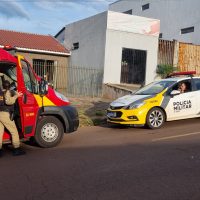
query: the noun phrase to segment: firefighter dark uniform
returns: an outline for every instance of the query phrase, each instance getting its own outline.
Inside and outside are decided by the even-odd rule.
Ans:
[[[4,131],[4,128],[6,128],[10,133],[12,137],[12,144],[14,148],[13,155],[21,155],[25,153],[25,152],[20,149],[20,143],[18,131],[15,124],[14,120],[11,120],[10,117],[10,113],[13,108],[13,106],[16,101],[18,97],[18,95],[16,92],[13,97],[10,90],[8,90],[5,92],[1,90],[0,91],[0,149],[2,153],[2,143]]]

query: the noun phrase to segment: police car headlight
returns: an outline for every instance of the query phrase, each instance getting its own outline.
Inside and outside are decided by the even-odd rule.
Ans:
[[[62,94],[56,91],[55,92],[56,96],[63,101],[68,102],[69,102],[68,98],[66,97]]]
[[[126,107],[126,109],[135,109],[139,108],[147,103],[145,102],[135,102]]]

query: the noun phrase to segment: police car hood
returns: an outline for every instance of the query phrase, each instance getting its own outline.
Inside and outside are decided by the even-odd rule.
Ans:
[[[152,95],[140,95],[130,94],[132,95],[127,95],[119,98],[111,103],[110,106],[115,107],[127,106],[130,105],[130,104],[140,100],[142,101],[144,100],[152,97]]]

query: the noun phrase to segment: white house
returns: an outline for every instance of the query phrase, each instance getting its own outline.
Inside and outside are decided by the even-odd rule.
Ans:
[[[200,14],[199,10],[200,6],[200,1],[198,0],[140,0],[119,0],[109,6],[109,10],[125,13],[132,15],[154,18],[159,19],[161,24],[160,33],[160,38],[168,40],[172,40],[174,39],[183,42],[198,44],[200,44],[200,39],[199,35],[200,29]]]
[[[111,11],[107,11],[80,21],[66,25],[55,37],[67,48],[72,49],[70,61],[71,67],[76,66],[88,68],[102,69],[104,72],[103,79],[103,83],[111,83],[115,84],[126,83],[139,84],[152,82],[156,75],[157,59],[159,28],[159,20],[125,14]]]

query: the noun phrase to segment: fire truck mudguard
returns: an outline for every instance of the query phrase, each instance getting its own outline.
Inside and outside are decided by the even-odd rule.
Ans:
[[[62,121],[65,133],[70,133],[77,130],[77,129],[79,125],[78,113],[76,109],[72,106],[62,106],[58,107],[50,106],[45,106],[45,107],[40,109],[40,114],[38,115],[50,115],[58,117],[61,121]]]

